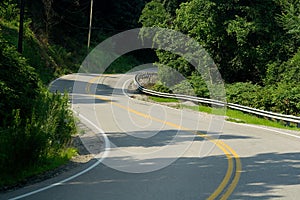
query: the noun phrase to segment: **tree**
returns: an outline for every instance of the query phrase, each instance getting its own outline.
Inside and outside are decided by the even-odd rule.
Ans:
[[[142,25],[148,25],[172,28],[190,36],[197,40],[211,55],[216,63],[223,77],[227,82],[246,81],[251,81],[257,83],[262,84],[267,70],[267,66],[274,62],[280,63],[284,62],[296,52],[289,47],[295,45],[286,36],[286,32],[276,18],[282,13],[282,4],[277,0],[267,0],[263,1],[257,0],[248,1],[234,0],[192,0],[180,5],[174,17],[169,13],[166,13],[166,10],[159,1],[153,1],[146,5],[141,17],[142,21],[147,22]],[[184,69],[186,64],[179,60],[176,62],[177,57],[168,53],[158,52],[158,56],[163,64],[169,63],[171,67]],[[185,75],[190,75],[192,70],[185,69]],[[149,6],[156,7],[150,11]],[[164,21],[161,15],[166,16]]]
[[[300,2],[296,0],[285,0],[287,1],[282,1],[283,13],[280,15],[279,15],[278,19],[280,23],[287,32],[289,34],[299,40],[300,38]]]
[[[148,3],[145,6],[139,19],[139,22],[145,27],[151,27],[155,26],[162,27],[167,27],[168,22],[171,20],[171,16],[166,10],[161,2],[156,1],[152,1]]]

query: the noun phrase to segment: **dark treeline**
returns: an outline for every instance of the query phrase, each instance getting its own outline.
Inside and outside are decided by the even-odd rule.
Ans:
[[[84,45],[86,44],[90,12],[90,0],[38,0],[34,1],[28,1],[27,5],[28,9],[28,14],[33,20],[33,27],[35,31],[45,35],[45,37],[51,41],[72,49],[75,46],[80,44]],[[112,1],[108,0],[103,0],[99,1],[95,0],[93,4],[92,41],[95,45],[108,36],[133,28],[139,27],[138,20],[142,10],[146,2],[145,0],[116,0]]]

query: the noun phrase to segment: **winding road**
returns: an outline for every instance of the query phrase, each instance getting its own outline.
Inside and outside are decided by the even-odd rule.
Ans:
[[[88,163],[49,180],[11,192],[0,194],[0,199],[73,199],[130,200],[156,200],[235,199],[299,199],[300,193],[300,133],[257,126],[228,122],[222,117],[180,109],[176,109],[156,104],[140,101],[132,98],[127,86],[132,83],[134,74],[107,75],[87,74],[72,74],[59,78],[51,84],[51,91],[62,91],[67,90],[72,96],[72,107],[77,117],[91,130],[81,136],[82,141],[88,150],[96,157]]]

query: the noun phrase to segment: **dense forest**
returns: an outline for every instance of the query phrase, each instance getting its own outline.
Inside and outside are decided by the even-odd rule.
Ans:
[[[103,0],[94,1],[91,46],[94,47],[106,38],[123,31],[139,27],[159,27],[173,29],[194,38],[208,52],[215,62],[226,84],[227,101],[266,110],[287,114],[300,115],[300,37],[300,2],[295,0],[153,0]],[[47,87],[50,81],[64,74],[76,72],[89,51],[87,47],[87,40],[90,9],[90,0],[38,0],[25,2],[24,45],[22,54],[17,52],[20,0],[1,0],[0,5],[0,121],[0,185],[24,177],[24,171],[49,164],[54,158],[67,156],[64,153],[72,134],[76,132],[74,120],[68,106],[68,97],[48,92]],[[195,94],[202,97],[209,97],[209,92],[199,73],[182,58],[169,52],[152,51],[135,52],[120,58],[114,65],[122,64],[122,69],[112,66],[110,72],[125,72],[135,65],[156,61],[160,71],[164,71],[162,64],[178,71],[186,77],[189,85],[193,86]],[[188,92],[186,83],[180,83],[169,89],[175,91]],[[165,89],[164,82],[160,81],[154,88]]]

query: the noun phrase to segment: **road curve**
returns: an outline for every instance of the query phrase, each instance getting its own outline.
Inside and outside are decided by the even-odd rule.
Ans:
[[[135,199],[188,199],[297,199],[300,195],[300,143],[299,133],[272,129],[256,126],[237,124],[224,121],[224,118],[196,112],[170,108],[159,105],[139,101],[129,98],[126,89],[134,75],[107,75],[85,74],[73,74],[62,77],[51,84],[51,90],[66,90],[72,94],[72,107],[79,119],[91,129],[94,134],[82,136],[83,143],[96,158],[86,165],[49,180],[8,193],[0,194],[0,199],[114,199],[130,200]]]

